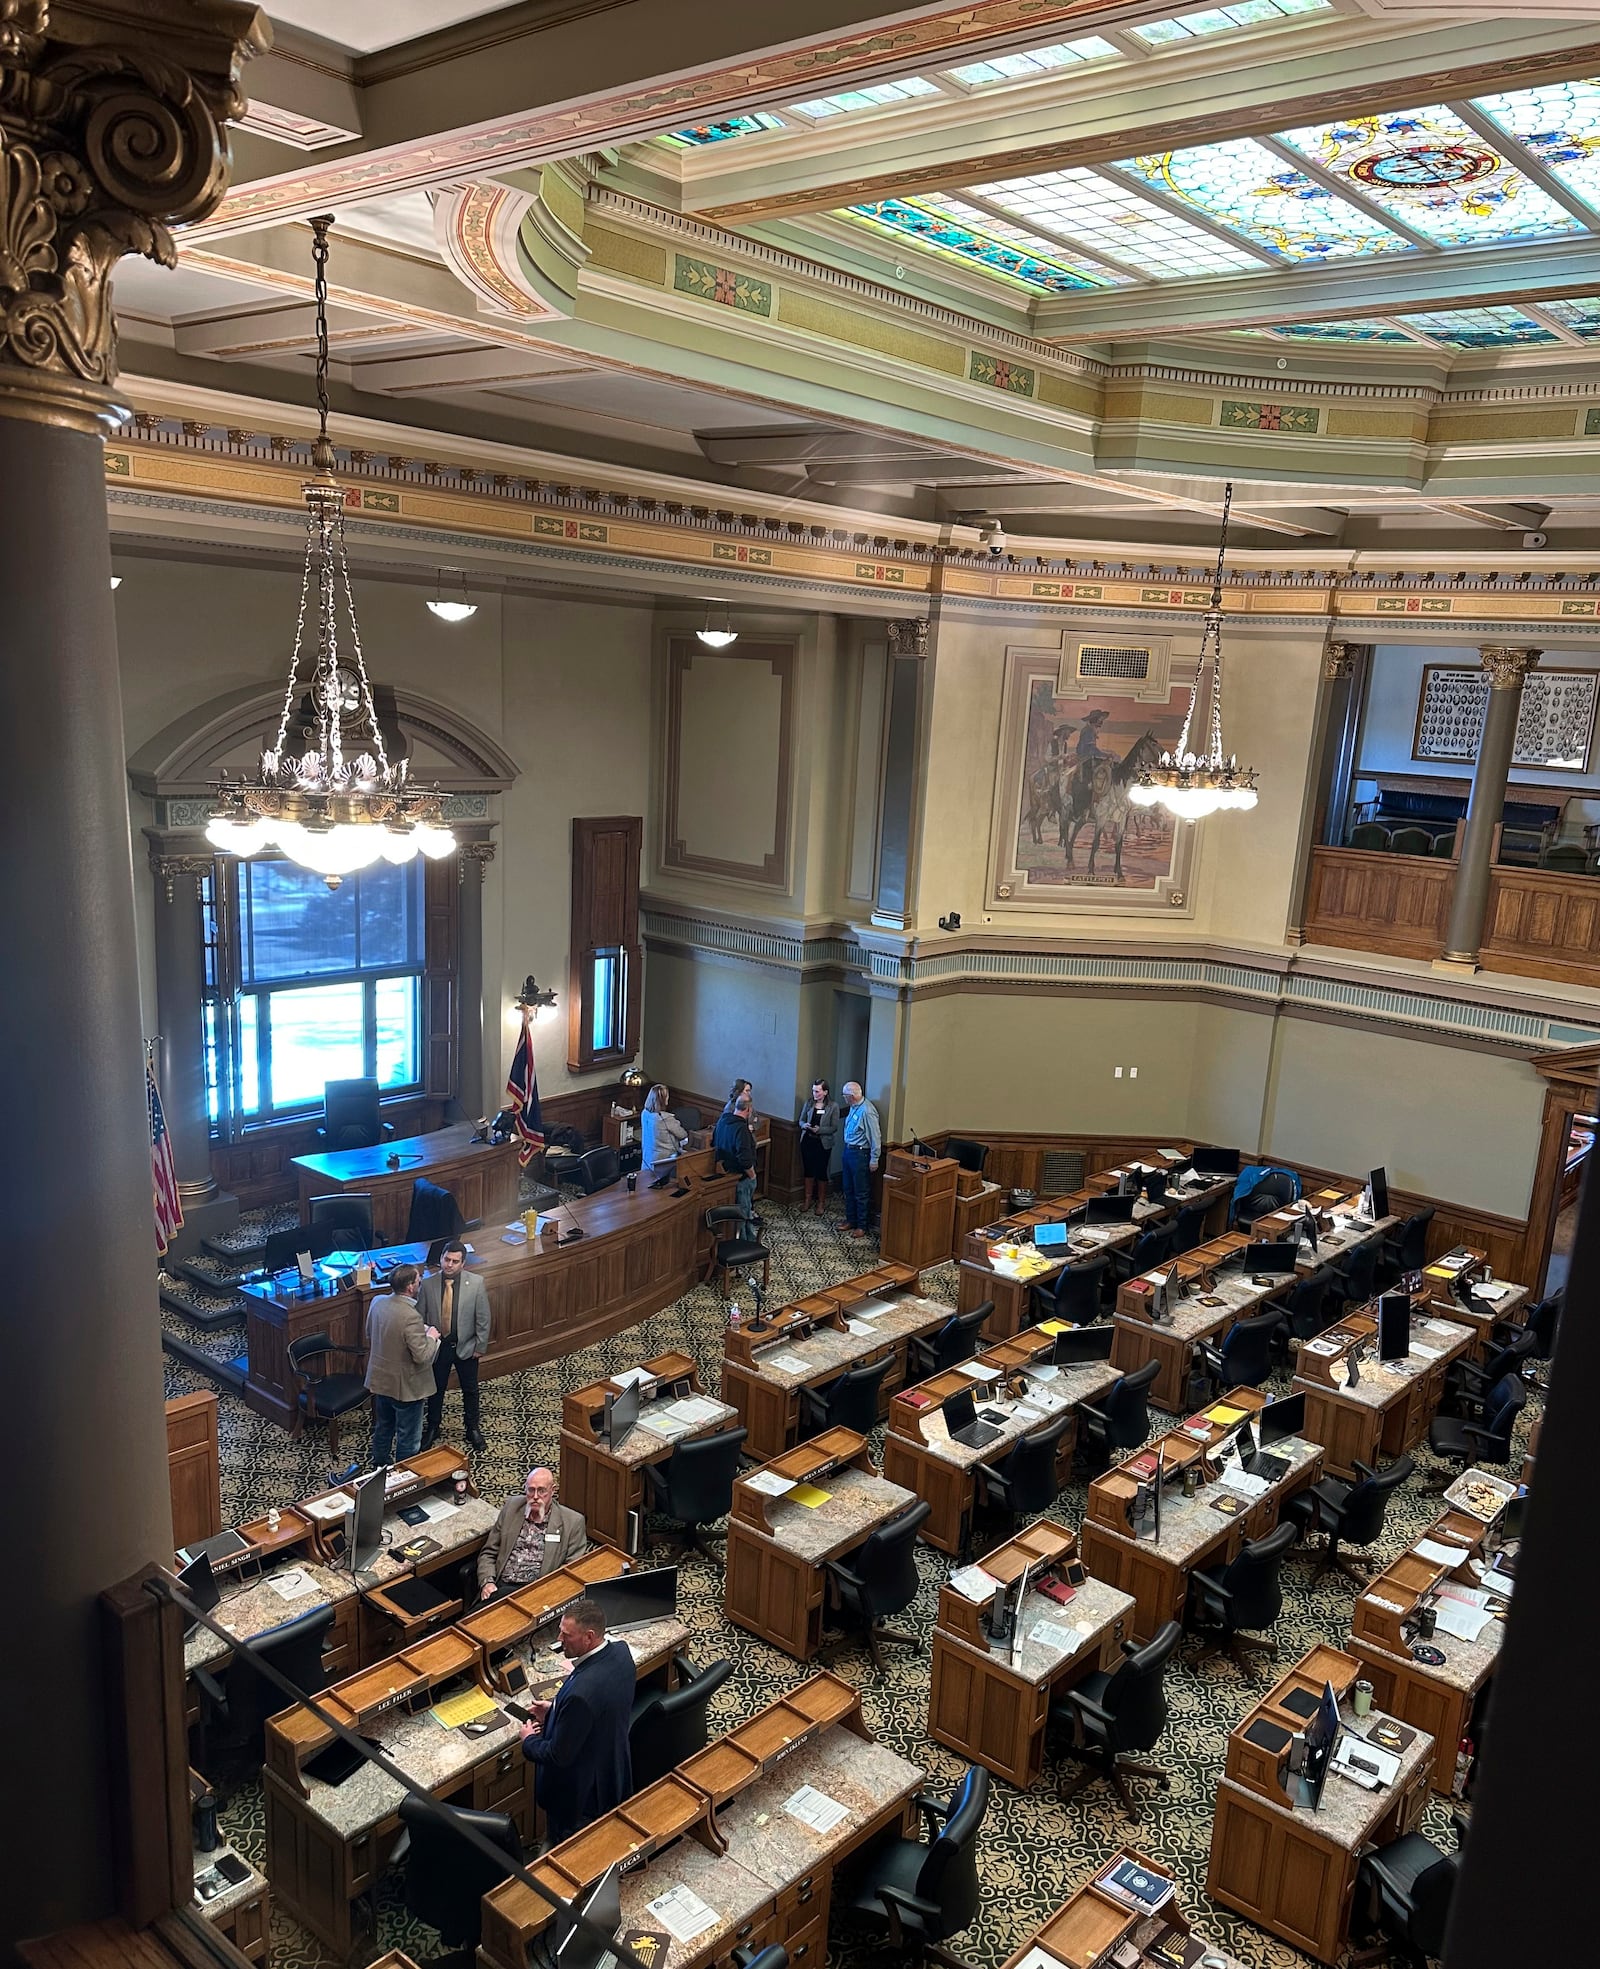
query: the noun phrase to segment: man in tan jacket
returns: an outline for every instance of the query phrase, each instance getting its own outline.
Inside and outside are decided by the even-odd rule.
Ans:
[[[400,1265],[391,1274],[389,1294],[372,1300],[367,1319],[368,1358],[365,1381],[372,1398],[373,1416],[371,1461],[374,1469],[414,1455],[420,1448],[426,1403],[435,1391],[432,1363],[441,1342],[437,1329],[424,1323],[417,1306],[421,1273],[413,1265]]]
[[[583,1555],[590,1547],[584,1516],[556,1501],[556,1477],[550,1469],[540,1466],[527,1473],[524,1491],[507,1499],[476,1561],[481,1600],[545,1576]]]

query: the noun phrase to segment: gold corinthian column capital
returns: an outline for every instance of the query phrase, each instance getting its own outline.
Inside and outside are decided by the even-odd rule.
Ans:
[[[1480,646],[1481,667],[1488,673],[1492,690],[1520,689],[1528,674],[1537,664],[1543,652],[1537,648],[1495,645]]]
[[[244,62],[271,42],[266,17],[252,6],[208,0],[0,0],[0,414],[97,433],[123,422],[127,413],[113,399],[117,349],[109,280],[119,258],[136,252],[171,267],[177,258],[169,227],[207,216],[226,190],[229,160],[225,127],[245,106],[238,79]]]

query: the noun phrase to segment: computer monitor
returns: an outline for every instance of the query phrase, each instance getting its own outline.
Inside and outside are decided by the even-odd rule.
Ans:
[[[1306,1760],[1302,1774],[1309,1803],[1314,1810],[1319,1806],[1327,1774],[1341,1730],[1337,1699],[1330,1683],[1326,1683],[1316,1712],[1307,1723],[1303,1735],[1306,1748]]]
[[[1410,1350],[1411,1301],[1406,1293],[1385,1293],[1380,1297],[1378,1305],[1378,1337],[1380,1362],[1406,1358]]]
[[[1369,1177],[1373,1216],[1375,1220],[1389,1216],[1389,1200],[1386,1167],[1379,1167],[1371,1171]]]
[[[1041,1223],[1035,1226],[1033,1232],[1033,1243],[1038,1250],[1050,1250],[1066,1248],[1069,1236],[1069,1226],[1064,1222],[1057,1223]]]
[[[353,1574],[369,1569],[382,1550],[386,1470],[380,1468],[356,1480],[349,1544],[349,1564]]]
[[[1184,1296],[1185,1288],[1179,1260],[1173,1259],[1158,1289],[1155,1317],[1159,1319],[1169,1319]]]
[[[1297,1269],[1298,1239],[1291,1241],[1253,1241],[1245,1247],[1242,1268],[1246,1273],[1292,1273]]]
[[[1009,1589],[1004,1582],[996,1582],[989,1599],[984,1618],[985,1627],[991,1643],[998,1645],[1009,1641],[1011,1637]]]
[[[614,1959],[611,1946],[621,1925],[620,1884],[622,1865],[620,1861],[613,1864],[588,1891],[571,1902],[571,1913],[557,1912],[552,1925],[555,1938],[554,1959],[560,1969],[601,1969]]]
[[[621,1446],[638,1423],[641,1403],[639,1383],[635,1381],[619,1392],[607,1392],[604,1397],[603,1435],[608,1448],[614,1451]]]
[[[1148,1170],[1143,1172],[1140,1178],[1141,1185],[1148,1200],[1153,1203],[1160,1203],[1166,1196],[1169,1180],[1168,1173],[1164,1170]]]
[[[1136,1195],[1118,1195],[1095,1196],[1088,1200],[1085,1209],[1085,1223],[1092,1224],[1126,1223],[1132,1221]]]
[[[1259,1414],[1259,1436],[1261,1447],[1267,1449],[1284,1440],[1300,1435],[1304,1429],[1306,1405],[1306,1396],[1302,1393],[1269,1403]]]
[[[1318,1251],[1320,1240],[1316,1213],[1307,1205],[1302,1211],[1303,1236],[1309,1241],[1313,1252]]]
[[[199,1610],[208,1613],[218,1605],[221,1595],[212,1571],[209,1553],[202,1549],[182,1569],[178,1576],[178,1584]],[[186,1636],[197,1629],[199,1623],[185,1613]]]
[[[970,1386],[958,1390],[945,1398],[941,1405],[941,1412],[948,1434],[953,1438],[976,1421],[976,1405],[973,1392]]]
[[[1241,1164],[1241,1154],[1240,1150],[1211,1146],[1196,1147],[1191,1158],[1191,1164],[1196,1173],[1219,1176],[1238,1176]]]
[[[203,1555],[215,1566],[250,1550],[250,1543],[237,1530],[229,1529],[193,1542],[178,1551],[177,1556],[186,1569]]]
[[[619,1632],[632,1626],[676,1618],[679,1569],[674,1564],[620,1575],[612,1579],[592,1583],[586,1588],[585,1597],[593,1600],[605,1613],[608,1631]]]
[[[323,1223],[267,1234],[262,1268],[269,1277],[294,1270],[300,1253],[309,1253],[313,1260],[324,1259],[335,1249],[336,1228]]]
[[[1059,1367],[1074,1366],[1109,1360],[1114,1338],[1114,1329],[1110,1321],[1098,1324],[1069,1328],[1054,1336],[1049,1363]]]

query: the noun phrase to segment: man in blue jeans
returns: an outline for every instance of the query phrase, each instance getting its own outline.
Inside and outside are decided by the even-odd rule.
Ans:
[[[425,1323],[417,1307],[421,1273],[415,1265],[399,1265],[391,1275],[389,1294],[374,1298],[367,1319],[368,1360],[365,1380],[372,1397],[373,1419],[371,1461],[375,1469],[418,1454],[427,1402],[436,1392],[432,1363],[441,1343],[438,1329]]]
[[[872,1103],[866,1099],[859,1083],[847,1082],[841,1092],[848,1109],[844,1123],[842,1161],[843,1186],[848,1234],[854,1240],[867,1236],[870,1222],[870,1175],[877,1169],[881,1153],[881,1131],[878,1115]]]
[[[737,1096],[719,1118],[713,1132],[712,1144],[720,1169],[739,1177],[735,1189],[735,1204],[742,1214],[744,1235],[751,1236],[757,1155],[753,1126],[753,1111],[750,1096],[747,1090]]]

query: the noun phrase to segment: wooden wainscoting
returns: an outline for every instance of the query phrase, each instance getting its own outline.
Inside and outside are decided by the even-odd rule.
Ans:
[[[218,1401],[215,1392],[201,1391],[166,1401],[165,1410],[174,1547],[182,1547],[222,1531],[218,1429]]]
[[[1457,863],[1428,857],[1320,847],[1313,849],[1303,925],[1305,941],[1430,960],[1442,950]]]
[[[1492,872],[1481,959],[1485,969],[1591,985],[1600,983],[1600,879],[1501,866]]]
[[[1426,1254],[1429,1261],[1460,1244],[1483,1252],[1497,1277],[1524,1282],[1529,1222],[1390,1187],[1390,1208],[1398,1216],[1413,1214],[1432,1204],[1436,1213],[1429,1226]],[[1335,1185],[1353,1180],[1346,1175],[1297,1163],[1292,1165],[1308,1185]]]

